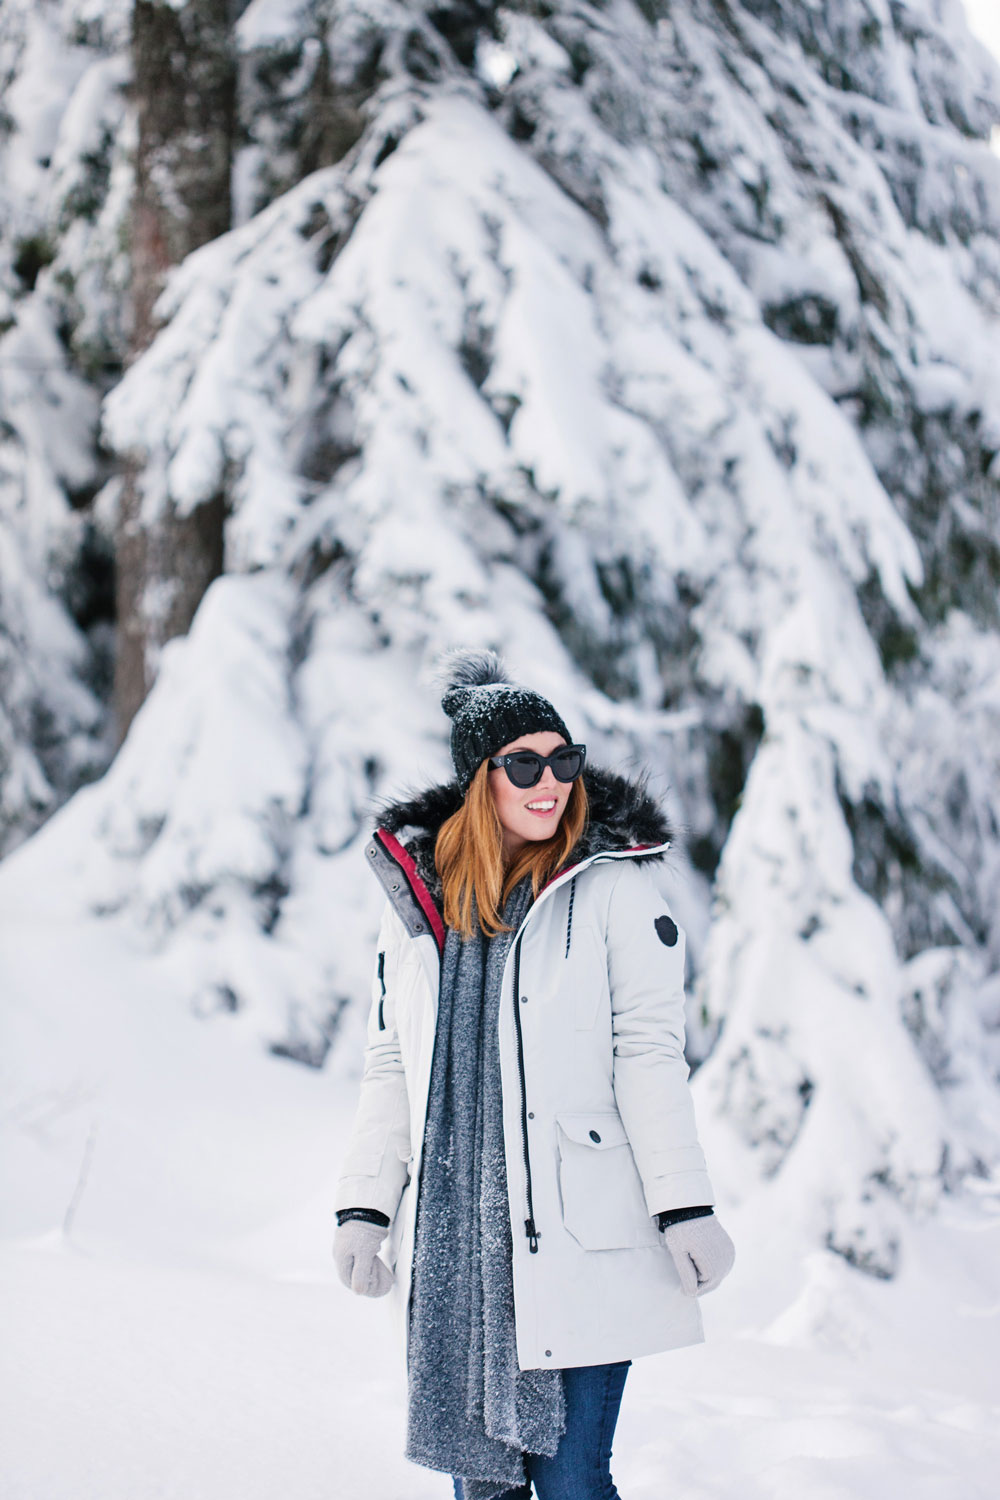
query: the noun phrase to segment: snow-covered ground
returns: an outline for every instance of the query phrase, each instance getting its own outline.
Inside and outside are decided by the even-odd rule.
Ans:
[[[267,1056],[239,1015],[197,1020],[177,1000],[184,987],[174,958],[151,961],[114,922],[64,922],[22,908],[0,923],[0,962],[5,998],[0,1133],[2,1493],[5,1500],[407,1500],[450,1495],[449,1481],[402,1460],[405,1390],[401,1355],[385,1305],[353,1298],[336,1281],[330,1254],[332,1188],[351,1110],[358,1049],[350,1037],[321,1072]],[[901,1270],[890,1283],[864,1277],[827,1251],[802,1252],[752,1195],[740,1206],[718,1205],[739,1249],[734,1273],[704,1304],[705,1344],[638,1362],[629,1376],[613,1467],[624,1500],[993,1500],[1000,1457],[1000,1182],[957,1200],[911,1232]]]

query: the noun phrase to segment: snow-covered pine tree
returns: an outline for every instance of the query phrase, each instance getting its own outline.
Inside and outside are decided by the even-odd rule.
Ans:
[[[124,98],[127,15],[123,8],[10,1],[0,8],[0,854],[16,846],[81,784],[104,769],[112,751],[106,711],[113,657],[113,573],[109,523],[96,497],[110,476],[108,457],[98,444],[99,398],[121,376],[124,345],[119,316],[128,270],[117,236],[129,190]]]
[[[698,979],[690,1033],[700,1120],[720,1188],[879,1277],[894,1274],[907,1222],[998,1158],[998,718],[1000,163],[987,144],[1000,112],[999,69],[969,35],[958,0],[842,0],[805,7],[788,0],[563,0],[507,5],[256,2],[238,19],[244,140],[234,168],[237,229],[194,252],[171,277],[157,311],[166,326],[104,403],[105,440],[119,452],[142,450],[148,494],[189,513],[226,494],[225,575],[209,589],[189,636],[166,647],[157,684],[110,771],[7,863],[8,879],[81,882],[94,912],[120,911],[200,974],[195,1004],[240,1012],[280,1050],[321,1062],[348,996],[362,995],[376,894],[358,885],[359,849],[372,796],[446,770],[442,721],[419,673],[440,646],[459,640],[501,644],[518,672],[554,697],[600,759],[651,764],[686,834],[671,893],[690,932]]]

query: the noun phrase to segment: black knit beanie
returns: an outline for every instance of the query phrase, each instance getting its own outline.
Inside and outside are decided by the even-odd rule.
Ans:
[[[451,750],[461,792],[467,791],[482,761],[522,735],[542,731],[554,731],[571,743],[569,730],[552,704],[540,694],[509,682],[501,658],[493,651],[455,648],[441,659],[439,675],[446,688],[441,705],[452,721]]]

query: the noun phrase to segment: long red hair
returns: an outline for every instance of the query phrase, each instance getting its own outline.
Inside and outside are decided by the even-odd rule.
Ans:
[[[489,761],[482,761],[461,806],[440,828],[435,845],[435,864],[442,881],[445,923],[469,939],[473,934],[473,902],[478,910],[480,928],[488,938],[510,929],[502,922],[502,912],[513,886],[530,873],[534,896],[565,863],[583,832],[588,818],[588,800],[581,776],[574,783],[557,830],[548,840],[526,843],[507,865],[503,846],[502,829],[488,781]]]

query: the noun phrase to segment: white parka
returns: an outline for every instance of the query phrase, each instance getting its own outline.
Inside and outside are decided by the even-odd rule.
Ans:
[[[542,890],[517,931],[504,970],[499,1017],[499,1052],[512,1242],[516,1334],[520,1369],[608,1364],[704,1340],[699,1303],[684,1292],[653,1216],[659,1211],[715,1203],[697,1133],[684,1049],[684,939],[654,881],[648,862],[664,855],[667,841],[639,848],[620,845],[637,823],[633,817],[621,827],[600,824],[585,856]],[[395,1274],[393,1293],[405,1333],[410,1296],[417,1195],[433,1053],[444,928],[434,897],[409,849],[381,828],[366,851],[389,896],[382,918],[359,1104],[336,1193],[335,1208],[366,1207],[384,1212],[392,1220],[381,1254]],[[634,809],[639,789],[615,776],[587,771],[591,801],[622,795]]]

